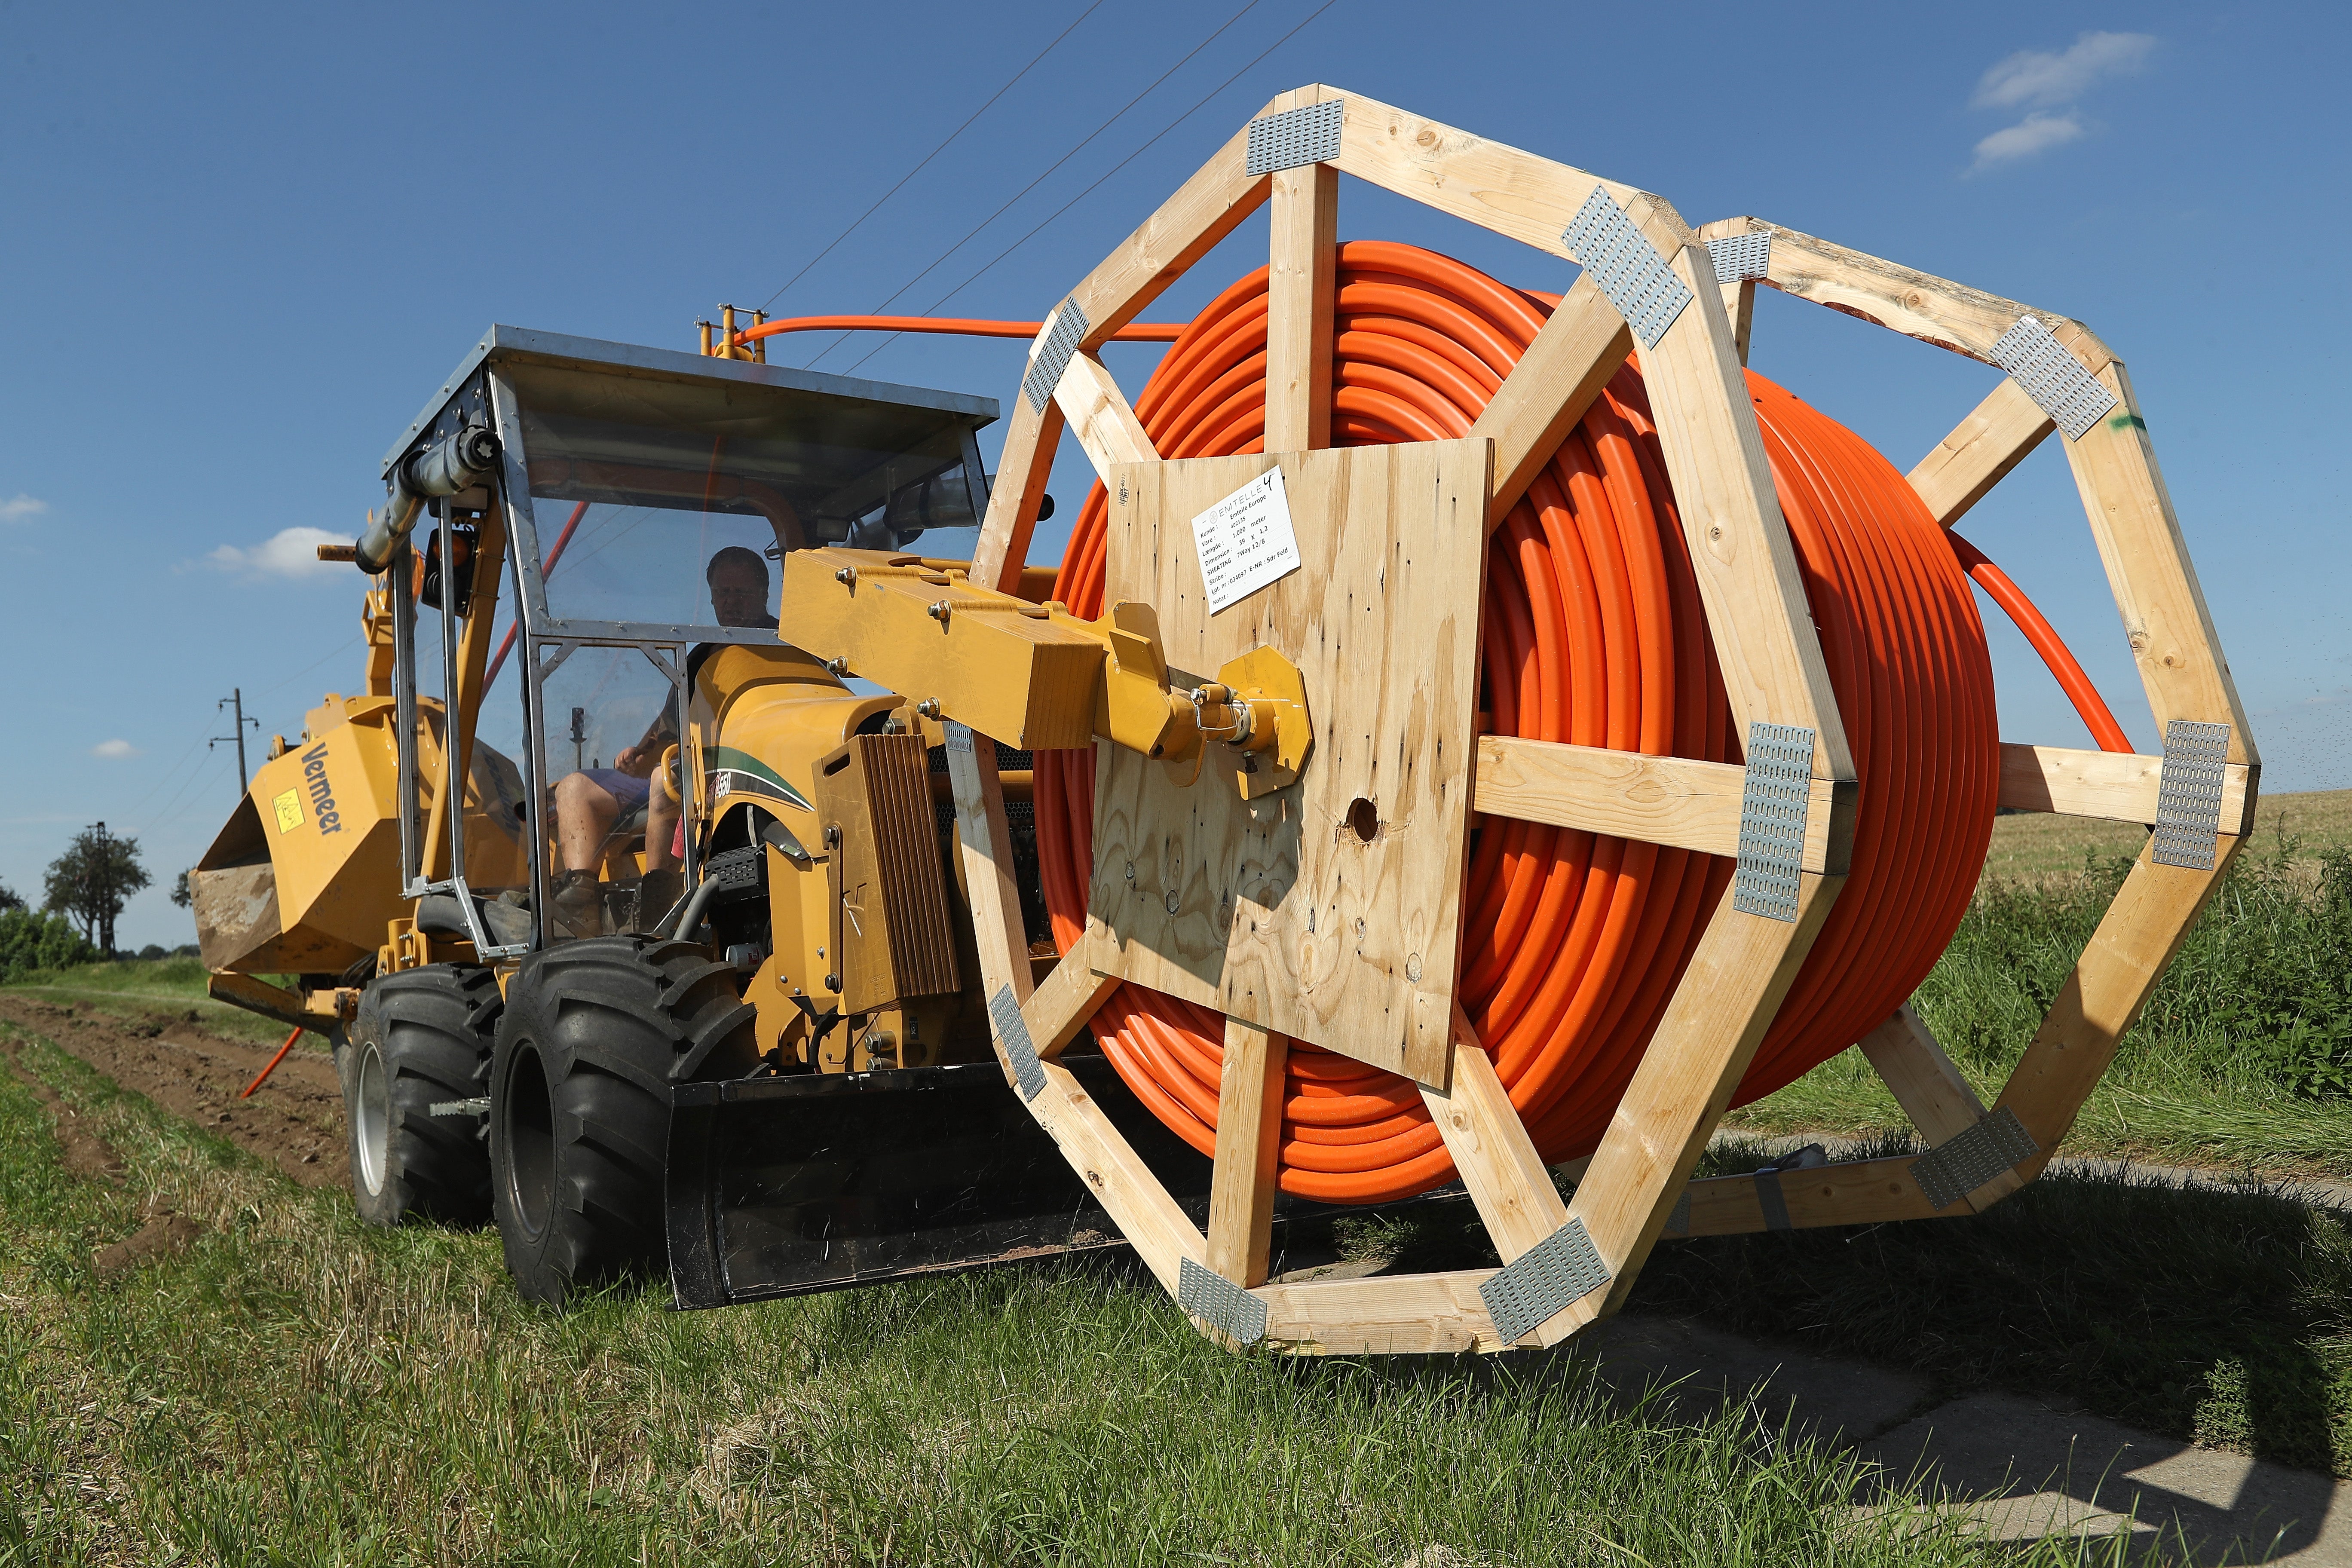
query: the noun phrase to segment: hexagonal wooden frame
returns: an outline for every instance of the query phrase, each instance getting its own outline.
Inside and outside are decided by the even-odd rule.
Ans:
[[[1799,918],[1788,922],[1719,906],[1599,1147],[1566,1204],[1461,1017],[1448,1083],[1422,1090],[1506,1268],[1566,1228],[1581,1231],[1609,1279],[1513,1342],[1549,1345],[1617,1309],[1658,1237],[1975,1214],[2040,1173],[2251,827],[2259,763],[2121,362],[2080,324],[1745,216],[1693,230],[1659,197],[1318,84],[1278,96],[1258,118],[1334,100],[1343,105],[1339,152],[1329,161],[1253,175],[1243,130],[1069,295],[1032,346],[1033,367],[1064,310],[1080,310],[1087,329],[1044,407],[1016,395],[971,580],[1010,590],[1016,581],[1059,434],[1066,422],[1097,468],[1160,459],[1096,351],[1259,205],[1271,203],[1268,451],[1327,446],[1337,174],[1344,172],[1575,263],[1562,233],[1597,187],[1616,202],[1695,296],[1642,362],[1736,718],[1811,728],[1817,739]],[[1998,1101],[2039,1151],[1937,1209],[1913,1167],[1934,1154],[1832,1164],[1773,1179],[1689,1177],[1842,885],[1851,841],[1853,770],[1741,375],[1758,281],[1982,361],[2019,318],[2032,313],[2117,401],[2067,452],[2159,726],[2179,719],[2229,725],[2226,790],[2212,869],[2182,869],[2141,855]],[[1163,1285],[1182,1299],[1187,1264],[1214,1272],[1264,1308],[1265,1342],[1287,1350],[1335,1353],[1503,1349],[1481,1290],[1496,1269],[1297,1284],[1265,1284],[1284,1052],[1279,1037],[1229,1019],[1209,1227],[1196,1227],[1055,1058],[1118,983],[1074,950],[1033,993],[993,749],[950,743],[950,764],[987,991],[1012,990],[1045,1080],[1029,1106]],[[1475,809],[1736,857],[1744,768],[1482,736]],[[1630,329],[1588,273],[1579,278],[1470,433],[1494,442],[1492,521],[1499,521],[1632,348]],[[2123,821],[2155,822],[2163,759],[2004,744],[2002,804]],[[2052,418],[2007,380],[1908,476],[1948,527],[2053,430]],[[1907,1006],[1860,1044],[1935,1150],[1977,1132],[1989,1113]],[[1719,284],[1706,240],[1769,235],[1763,275]],[[1228,1342],[1253,1335],[1196,1312],[1194,1321]]]

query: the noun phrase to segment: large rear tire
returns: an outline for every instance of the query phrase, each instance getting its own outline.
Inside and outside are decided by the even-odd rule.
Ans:
[[[753,1009],[738,995],[738,972],[690,942],[616,936],[574,941],[530,957],[510,982],[491,1071],[490,1151],[493,1202],[508,1268],[524,1297],[561,1307],[574,1289],[655,1269],[666,1261],[664,1194],[672,1084],[704,1078],[740,1076],[758,1063]]]
[[[357,1210],[367,1223],[391,1227],[413,1215],[460,1225],[479,1225],[490,1218],[490,1163],[479,1113],[434,1114],[434,1107],[479,1100],[487,1092],[494,1036],[502,1004],[494,975],[489,970],[442,964],[381,976],[364,988],[357,1016],[335,1047],[335,1059],[346,1110],[352,1182]]]

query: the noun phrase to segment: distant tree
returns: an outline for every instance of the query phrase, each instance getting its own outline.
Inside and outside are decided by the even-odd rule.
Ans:
[[[159,944],[150,943],[141,949],[136,956],[142,961],[152,961],[163,959],[168,956],[167,951]]]
[[[87,939],[63,915],[33,913],[21,909],[0,910],[0,980],[13,980],[32,970],[61,968],[89,961],[98,955]]]
[[[0,884],[0,912],[24,910],[26,906],[24,899],[4,884]]]
[[[45,876],[45,909],[70,915],[82,924],[84,937],[96,944],[102,955],[113,954],[115,922],[129,898],[150,885],[151,878],[141,863],[136,838],[110,835],[101,821],[76,836],[68,850],[50,865]]]
[[[188,871],[183,869],[177,875],[169,895],[170,900],[175,906],[184,909],[192,908],[193,897]]]

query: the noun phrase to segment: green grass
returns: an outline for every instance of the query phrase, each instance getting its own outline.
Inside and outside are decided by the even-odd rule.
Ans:
[[[1859,1514],[1854,1462],[1763,1428],[1744,1407],[1696,1425],[1654,1406],[1613,1407],[1573,1358],[1299,1362],[1223,1353],[1196,1336],[1152,1282],[1118,1265],[1035,1267],[690,1315],[666,1311],[656,1293],[613,1291],[564,1316],[522,1305],[505,1284],[493,1236],[426,1227],[368,1231],[341,1195],[306,1192],[20,1033],[19,1061],[60,1089],[128,1162],[120,1187],[68,1178],[34,1094],[0,1074],[0,1563],[991,1563],[1541,1564],[1561,1563],[1864,1564],[2105,1561],[2123,1544],[2045,1542],[2022,1557],[1895,1496]],[[106,1278],[92,1253],[134,1231],[159,1204],[195,1223],[193,1245]]]
[[[1983,873],[1986,881],[2071,877],[2082,868],[2086,852],[2105,858],[2136,854],[2147,835],[2139,826],[2046,814],[2018,814],[1997,819]],[[2315,859],[2326,849],[2352,847],[2352,789],[2263,795],[2258,799],[2254,838],[2266,843],[2283,835],[2299,839],[2304,856]]]
[[[2352,850],[2334,846],[2314,859],[2292,838],[2242,852],[2087,1103],[2066,1146],[2072,1152],[2257,1171],[2274,1175],[2352,1173]],[[1982,886],[1944,957],[1914,999],[1924,1018],[1989,1104],[2008,1078],[2111,900],[2126,862],[2087,858],[2067,879],[1994,880]],[[1760,1132],[1825,1131],[1866,1134],[1908,1131],[1905,1117],[1857,1050],[1849,1050],[1788,1088],[1732,1113],[1726,1126]]]
[[[206,994],[207,970],[199,959],[184,957],[155,960],[117,960],[73,966],[63,970],[32,970],[0,987],[0,994],[22,995],[54,1004],[87,1005],[96,1011],[129,1018],[183,1018],[215,1033],[257,1042],[281,1039],[286,1026],[237,1007],[212,1000]],[[290,987],[296,979],[289,975],[262,975],[264,981]]]

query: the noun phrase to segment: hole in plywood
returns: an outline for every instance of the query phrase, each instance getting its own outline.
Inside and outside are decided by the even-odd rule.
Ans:
[[[1346,813],[1346,826],[1360,843],[1369,844],[1375,838],[1381,826],[1376,805],[1370,798],[1359,796],[1351,802]]]

